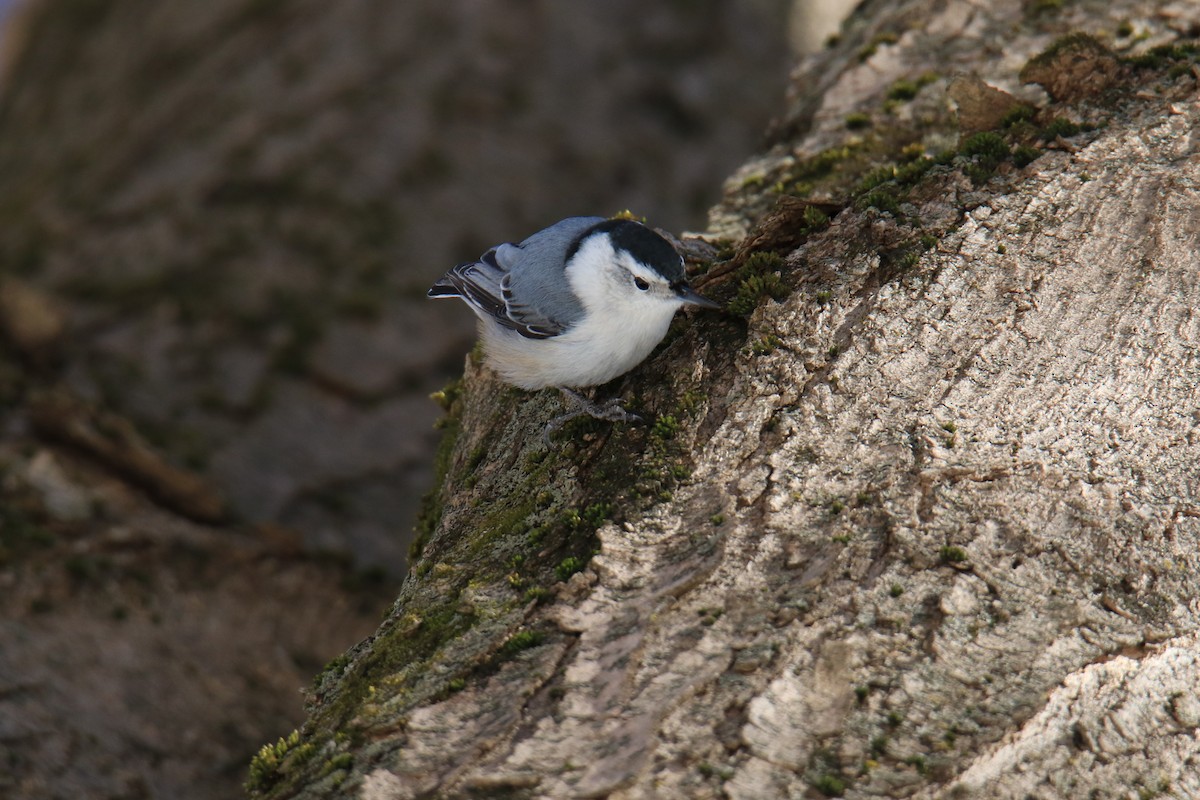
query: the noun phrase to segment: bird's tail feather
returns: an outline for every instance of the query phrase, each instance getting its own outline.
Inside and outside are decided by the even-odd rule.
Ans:
[[[431,298],[448,297],[461,297],[462,295],[458,288],[445,277],[432,284],[434,285],[427,291],[427,296]]]

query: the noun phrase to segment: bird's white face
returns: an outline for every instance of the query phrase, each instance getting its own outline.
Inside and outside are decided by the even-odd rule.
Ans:
[[[627,251],[614,249],[608,236],[592,236],[584,242],[566,267],[566,274],[573,290],[589,313],[604,314],[612,319],[628,322],[644,317],[657,321],[664,316],[669,318],[684,303],[666,280],[655,270],[641,263]]]

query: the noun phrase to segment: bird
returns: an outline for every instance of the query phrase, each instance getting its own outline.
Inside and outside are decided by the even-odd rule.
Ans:
[[[687,304],[716,310],[722,306],[694,291],[686,280],[682,256],[666,238],[642,223],[622,217],[570,216],[516,243],[507,242],[488,249],[477,261],[457,264],[427,291],[430,298],[460,298],[476,314],[486,364],[509,384],[530,391],[556,387],[576,408],[548,422],[543,438],[549,443],[550,434],[568,421],[584,414],[612,422],[638,422],[641,418],[621,408],[619,397],[600,405],[574,391],[606,383],[638,366],[664,337],[676,311]]]

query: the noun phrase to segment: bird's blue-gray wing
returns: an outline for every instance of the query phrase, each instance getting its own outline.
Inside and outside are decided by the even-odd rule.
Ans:
[[[567,256],[586,232],[603,221],[604,217],[570,217],[536,233],[516,245],[510,244],[499,246],[496,253],[497,262],[509,272],[504,296],[510,313],[514,318],[533,321],[550,322],[564,331],[584,317],[584,307],[572,290],[564,272]]]
[[[428,297],[461,297],[479,314],[492,317],[504,324],[509,325],[501,286],[506,274],[496,263],[494,249],[484,254],[479,261],[460,264],[450,270],[429,289]]]
[[[430,297],[459,296],[471,305],[476,311],[529,338],[549,338],[561,334],[583,317],[584,309],[571,290],[564,274],[564,264],[567,254],[586,231],[605,218],[573,216],[535,234],[518,244],[502,244],[484,254],[478,262],[457,265],[429,290]]]

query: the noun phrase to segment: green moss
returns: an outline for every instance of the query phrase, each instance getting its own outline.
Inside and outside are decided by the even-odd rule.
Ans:
[[[773,334],[768,335],[760,338],[751,344],[751,352],[757,356],[767,355],[775,351],[781,345],[781,340]]]
[[[935,164],[934,160],[923,155],[907,162],[895,170],[894,179],[902,186],[912,186],[919,182]]]
[[[536,506],[533,498],[520,494],[506,498],[506,502],[498,502],[489,507],[487,512],[477,524],[473,535],[469,541],[462,544],[462,554],[466,560],[475,563],[477,559],[482,559],[498,545],[508,541],[524,540],[532,526],[531,518],[534,514]]]
[[[425,674],[418,669],[449,643],[457,639],[476,623],[471,615],[459,611],[458,595],[440,597],[440,606],[431,602],[424,607],[420,616],[412,614],[380,629],[371,645],[337,683],[337,693],[330,703],[321,709],[321,727],[331,731],[343,730],[351,718],[363,715],[363,708],[377,692],[377,684],[387,684],[390,697],[400,694],[421,681]]]
[[[488,448],[486,443],[481,443],[471,450],[466,459],[462,469],[456,476],[456,483],[468,489],[474,487],[478,480],[477,470],[486,460]]]
[[[735,295],[726,305],[728,312],[741,316],[747,316],[767,297],[779,300],[786,298],[788,291],[781,274],[785,263],[779,255],[767,252],[757,252],[750,255],[737,274],[739,281]]]
[[[802,214],[802,218],[806,232],[811,232],[823,229],[829,224],[829,216],[819,208],[815,206],[807,206]]]
[[[1175,62],[1192,60],[1200,55],[1200,43],[1194,42],[1183,42],[1154,47],[1142,54],[1126,59],[1126,63],[1138,68],[1149,69],[1162,69]]]
[[[989,131],[974,134],[966,139],[960,147],[959,154],[972,160],[964,171],[977,184],[985,182],[991,177],[997,167],[1011,156],[1011,149],[1004,137],[997,133]]]
[[[1019,145],[1013,150],[1012,158],[1014,165],[1019,168],[1023,168],[1031,163],[1042,155],[1042,151],[1034,147],[1027,145]]]
[[[842,778],[829,774],[825,774],[817,777],[813,782],[813,787],[828,797],[843,797],[847,787],[846,783]]]
[[[859,193],[854,205],[861,209],[872,207],[898,216],[901,199],[907,196],[907,188],[916,183],[933,164],[932,160],[923,158],[911,163],[899,166],[892,165],[878,169],[867,175],[858,187]]]
[[[540,645],[544,640],[544,634],[538,631],[530,630],[524,630],[512,635],[504,644],[501,649],[502,655],[510,658],[520,652]]]
[[[887,92],[886,97],[892,100],[907,101],[913,99],[919,91],[919,87],[915,82],[904,79],[900,79],[893,83]]]
[[[820,178],[829,174],[837,167],[851,157],[854,151],[850,146],[839,146],[824,150],[811,157],[800,162],[792,177],[797,180]]]
[[[458,378],[451,381],[442,389],[431,394],[430,398],[442,408],[443,412],[449,413],[455,404],[462,396],[462,379]]]
[[[879,189],[868,192],[857,199],[855,204],[859,209],[874,208],[893,215],[899,215],[899,200],[894,192]]]
[[[1021,104],[1013,107],[1003,117],[1000,124],[1003,129],[1009,129],[1021,123],[1029,121],[1035,115],[1035,109],[1031,106]]]
[[[912,101],[923,87],[937,80],[936,73],[924,73],[915,80],[905,79],[898,80],[891,85],[886,94],[886,99],[901,102]]]
[[[678,420],[675,416],[668,414],[658,416],[652,429],[652,435],[662,439],[668,439],[672,438],[678,433],[680,425]]]
[[[612,512],[613,508],[612,504],[608,502],[600,502],[591,505],[586,508],[582,515],[582,521],[593,528],[598,528],[607,521]]]
[[[310,742],[302,742],[299,730],[294,730],[289,736],[280,738],[276,743],[264,745],[251,761],[245,787],[252,795],[267,791],[282,779],[282,772],[300,767],[310,759],[316,750],[315,745]]]
[[[889,164],[873,169],[861,178],[854,190],[854,194],[863,194],[869,192],[879,186],[895,179],[897,166],[893,164]]]
[[[525,602],[535,602],[540,603],[548,599],[552,594],[549,590],[543,587],[531,587],[525,591],[524,598]]]
[[[1113,52],[1094,35],[1080,31],[1075,31],[1057,38],[1043,51],[1029,60],[1022,70],[1022,77],[1032,68],[1051,66],[1059,60],[1063,55],[1073,53],[1087,53],[1095,55],[1110,56]]]
[[[886,184],[893,184],[897,187],[909,187],[915,185],[935,164],[934,160],[923,156],[919,156],[905,163],[885,165],[872,170],[862,177],[854,190],[854,194],[861,195],[869,193],[873,190]]]
[[[1191,75],[1193,70],[1191,64],[1185,63],[1178,63],[1173,65],[1168,69],[1167,74],[1168,79],[1173,80],[1186,75]]]
[[[354,757],[349,753],[341,753],[326,760],[322,767],[321,774],[323,777],[340,770],[348,770],[353,766]]]
[[[555,573],[559,581],[565,582],[572,576],[583,569],[586,565],[582,559],[574,556],[570,556],[562,560],[556,568]]]
[[[326,680],[335,680],[340,677],[349,663],[350,657],[348,653],[342,653],[329,661],[321,671],[313,679],[312,685],[314,690],[319,690]]]
[[[861,139],[853,139],[843,145],[829,148],[809,157],[798,160],[783,173],[775,177],[774,191],[803,197],[823,188],[834,194],[843,193],[846,173],[854,173],[863,166],[873,150],[879,148],[874,136]],[[823,221],[817,220],[817,226],[807,224],[796,231],[802,234],[823,226]],[[865,118],[851,116],[849,125],[853,126],[862,125]]]
[[[968,560],[968,555],[963,548],[955,546],[944,546],[939,549],[939,557],[942,562],[952,564],[963,563]]]
[[[884,45],[888,45],[897,43],[899,39],[898,35],[888,32],[875,35],[864,47],[859,50],[857,55],[859,61],[866,61],[877,52],[879,46]]]
[[[862,112],[855,112],[846,116],[845,123],[848,130],[861,130],[870,127],[871,123],[871,116]]]
[[[410,545],[408,554],[410,569],[419,560],[429,539],[440,523],[444,507],[443,489],[448,473],[455,446],[459,433],[459,422],[456,409],[454,414],[443,419],[441,426],[444,432],[434,457],[434,486],[422,496],[414,530],[414,537]]]
[[[1079,134],[1082,130],[1082,126],[1064,117],[1058,117],[1038,132],[1038,138],[1045,140],[1053,140],[1059,137],[1065,138],[1069,138]]]
[[[787,290],[779,274],[751,275],[741,283],[737,295],[726,305],[729,311],[740,316],[747,316],[758,306],[762,299],[769,297],[778,300],[784,299],[787,294]]]
[[[987,131],[974,134],[965,140],[959,149],[960,154],[967,157],[975,157],[994,162],[998,162],[1008,157],[1010,153],[1009,145],[1002,136],[994,132]]]

